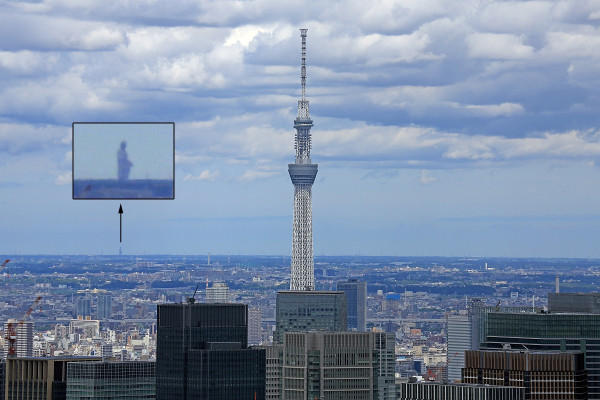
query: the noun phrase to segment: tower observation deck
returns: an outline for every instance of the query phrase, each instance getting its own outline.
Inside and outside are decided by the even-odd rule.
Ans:
[[[292,246],[291,273],[290,290],[315,290],[314,275],[313,240],[312,229],[312,186],[317,175],[318,165],[312,163],[310,155],[311,147],[311,135],[310,131],[313,124],[309,112],[309,102],[306,98],[306,45],[307,29],[300,29],[302,42],[301,65],[301,98],[298,102],[298,115],[294,121],[296,158],[294,164],[288,164],[288,171],[295,190],[294,195],[293,235]]]

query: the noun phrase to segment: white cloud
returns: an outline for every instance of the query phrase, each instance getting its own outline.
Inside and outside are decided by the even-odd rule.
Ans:
[[[125,42],[125,37],[122,32],[116,29],[111,29],[107,27],[103,26],[85,33],[83,36],[74,39],[73,43],[75,46],[85,50],[90,50],[111,49]]]
[[[523,159],[531,157],[568,158],[577,153],[595,157],[595,145],[588,137],[568,134],[598,127],[597,73],[600,31],[589,22],[599,10],[595,1],[586,1],[576,7],[567,1],[483,2],[469,0],[453,4],[440,0],[377,1],[369,8],[360,0],[345,0],[332,5],[277,2],[273,0],[205,2],[186,1],[168,5],[149,0],[142,3],[57,0],[44,0],[35,5],[10,5],[2,14],[9,24],[0,28],[0,33],[21,29],[23,35],[1,42],[0,63],[0,107],[3,119],[40,122],[55,125],[79,118],[177,120],[177,164],[192,165],[216,159],[256,165],[257,158],[280,162],[293,157],[293,121],[299,82],[299,25],[308,27],[308,92],[315,121],[313,152],[327,159],[357,161],[400,160],[403,165],[422,167],[423,163],[450,165],[457,163]],[[0,147],[16,152],[69,144],[53,137],[46,137],[37,124],[27,128],[21,139],[0,132]],[[250,168],[244,179],[269,176],[273,171]]]
[[[464,107],[468,110],[471,110],[484,115],[493,117],[500,116],[508,116],[522,113],[525,111],[522,105],[514,103],[500,103],[502,104],[484,105],[467,105]]]
[[[65,172],[58,175],[55,180],[55,184],[58,185],[64,185],[71,184],[72,182],[72,174],[69,170],[69,172]]]
[[[90,82],[85,79],[86,66],[78,65],[73,67],[68,71],[57,76],[36,80],[17,82],[0,90],[0,106],[3,110],[17,115],[21,114],[26,118],[31,115],[50,115],[55,118],[68,122],[75,120],[79,116],[79,112],[87,110],[102,111],[115,111],[123,108],[123,104],[119,101],[110,99],[111,90],[94,82]]]
[[[252,41],[261,33],[267,33],[269,34],[273,32],[273,27],[270,28],[252,25],[247,25],[239,27],[233,29],[230,34],[225,41],[224,45],[229,46],[240,45],[245,48],[249,48]]]
[[[65,135],[70,129],[67,127],[62,127],[54,125],[39,125],[8,123],[0,123],[0,152],[4,152],[14,154],[36,151],[42,151],[55,146],[65,147],[62,140]]]
[[[59,57],[55,54],[49,53],[34,52],[26,50],[13,52],[5,51],[0,51],[0,67],[16,73],[25,74],[33,72],[40,69],[45,70],[49,69],[57,63]]]
[[[216,179],[219,175],[219,171],[213,171],[206,169],[207,170],[203,170],[200,174],[196,175],[188,174],[184,177],[184,181],[212,181]]]
[[[479,13],[473,16],[478,27],[491,31],[508,33],[519,32],[529,32],[546,29],[548,22],[553,19],[554,10],[559,1],[502,1],[500,2],[487,2],[483,3]]]
[[[573,58],[590,58],[595,59],[600,58],[598,50],[600,47],[600,29],[584,29],[578,32],[547,32],[546,39],[547,44],[543,50],[544,54],[551,56],[560,58],[562,60]]]
[[[256,180],[269,178],[273,176],[281,174],[281,168],[265,165],[260,165],[255,168],[247,169],[240,177],[240,181],[252,181]]]
[[[421,170],[420,175],[420,182],[424,185],[430,184],[436,182],[437,180],[431,173],[430,171],[426,170]]]
[[[210,159],[209,158],[208,156],[204,155],[197,155],[187,154],[176,151],[175,157],[175,161],[177,165],[191,165],[203,162],[205,162]]]
[[[503,59],[522,59],[532,57],[534,53],[534,48],[523,43],[525,37],[508,34],[481,33],[475,33],[470,35],[465,39],[469,50],[469,56],[476,58]]]

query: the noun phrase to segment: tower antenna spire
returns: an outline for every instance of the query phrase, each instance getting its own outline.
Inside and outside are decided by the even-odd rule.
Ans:
[[[306,98],[306,46],[307,28],[300,28],[301,34],[302,47],[301,60],[301,80],[302,98],[303,102]]]
[[[301,98],[298,102],[298,115],[294,122],[296,159],[294,164],[288,164],[289,175],[294,186],[294,207],[291,274],[290,290],[314,290],[315,286],[314,279],[314,268],[312,222],[312,188],[318,169],[318,165],[312,163],[310,154],[311,150],[311,135],[310,131],[313,124],[309,112],[309,102],[306,98],[306,46],[307,28],[300,29],[302,43],[301,64]]]

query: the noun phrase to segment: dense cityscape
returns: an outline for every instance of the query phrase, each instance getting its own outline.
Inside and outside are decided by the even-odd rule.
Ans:
[[[4,266],[0,288],[0,320],[20,320],[35,301],[33,309],[23,322],[33,327],[25,338],[27,345],[21,348],[17,337],[17,357],[84,356],[116,361],[156,361],[157,305],[169,303],[183,304],[193,297],[197,303],[238,303],[248,305],[247,340],[251,346],[272,346],[276,327],[276,299],[278,291],[286,291],[289,285],[289,257],[233,256],[211,255],[195,256],[30,256],[4,255],[10,261]],[[529,312],[548,310],[548,294],[556,291],[557,278],[562,292],[589,292],[600,283],[600,261],[579,259],[507,259],[503,258],[383,257],[348,256],[344,257],[315,257],[316,292],[333,291],[342,287],[345,282],[365,282],[366,298],[353,300],[364,309],[366,319],[356,321],[357,309],[354,305],[354,329],[385,332],[394,335],[394,379],[407,381],[412,377],[442,383],[460,380],[460,371],[450,370],[448,347],[457,344],[448,326],[470,318],[474,302],[499,310],[520,308]],[[6,357],[9,343],[2,334],[2,350]]]

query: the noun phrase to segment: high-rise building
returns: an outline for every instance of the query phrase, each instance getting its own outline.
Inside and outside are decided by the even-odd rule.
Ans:
[[[79,319],[90,319],[91,317],[91,300],[89,297],[85,296],[86,297],[81,297],[77,299],[76,304],[76,317]]]
[[[302,50],[301,63],[301,98],[298,102],[298,114],[294,121],[296,158],[294,163],[288,165],[288,171],[294,187],[294,204],[291,273],[290,290],[315,290],[314,273],[312,214],[312,186],[317,175],[318,165],[311,162],[311,129],[313,122],[310,117],[309,108],[309,102],[306,97],[306,45],[307,29],[301,29]]]
[[[247,348],[247,304],[212,304],[187,302],[180,304],[163,304],[158,307],[156,365],[157,399],[177,399],[224,400],[235,399],[262,400],[265,396],[265,366],[266,358],[264,349]]]
[[[461,371],[464,366],[464,352],[467,350],[478,350],[485,334],[485,330],[487,326],[487,317],[489,313],[498,312],[515,312],[519,313],[531,311],[531,307],[525,306],[488,306],[479,299],[471,299],[465,314],[454,315],[448,316],[447,329],[447,347],[448,351],[447,356],[447,378],[450,383],[460,382],[461,376]]]
[[[248,345],[259,345],[262,341],[262,309],[255,307],[248,307]]]
[[[111,318],[112,312],[112,297],[109,293],[97,294],[97,319],[100,320],[107,319]]]
[[[28,321],[17,324],[17,332],[16,353],[17,357],[33,357],[33,322]]]
[[[450,315],[447,321],[447,367],[448,381],[451,383],[461,382],[461,372],[464,367],[464,355],[466,350],[478,349],[478,344],[473,342],[473,324],[472,315]]]
[[[548,293],[548,311],[551,313],[567,313],[571,312],[600,314],[600,293],[552,293]]]
[[[43,400],[65,400],[67,389],[67,374],[68,364],[72,362],[83,361],[101,361],[96,357],[83,357],[68,356],[64,357],[32,358],[7,358],[5,366],[5,389],[3,398],[10,400],[30,399]]]
[[[551,399],[556,400],[587,400],[587,374],[584,368],[584,354],[580,352],[541,352],[519,351],[467,351],[465,355],[465,368],[463,368],[463,381],[466,383],[507,386],[520,386],[525,387],[525,400]]]
[[[206,303],[229,303],[229,290],[228,286],[224,283],[220,282],[215,282],[212,286],[206,289]]]
[[[367,289],[366,282],[361,282],[355,279],[351,279],[345,282],[337,282],[337,290],[345,292],[347,305],[347,316],[348,330],[365,331],[366,329],[366,318],[367,308],[366,304],[367,294]]]
[[[282,379],[282,400],[308,400],[315,399],[340,400],[344,399],[363,400],[391,400],[396,399],[394,371],[395,360],[394,351],[394,336],[380,332],[307,332],[303,333],[286,333],[284,340]]]
[[[397,384],[397,399],[402,400],[525,400],[525,387],[520,387],[496,386],[473,384],[446,384],[431,382],[406,382]]]
[[[6,369],[6,364],[4,361],[0,360],[0,399],[4,399],[5,397],[5,389]]]
[[[266,352],[266,389],[265,400],[281,400],[282,371],[283,359],[283,344],[273,344],[269,346],[263,346]]]
[[[507,348],[523,351],[540,351],[581,352],[585,354],[584,361],[587,374],[588,400],[600,399],[600,364],[596,361],[600,359],[600,314],[570,313],[517,313],[495,312],[487,314],[487,322],[484,336],[480,348],[484,350],[502,350]]]
[[[14,344],[15,357],[33,357],[33,322],[30,321],[20,322],[14,319],[12,319],[4,323],[4,332],[9,332],[11,329],[16,335],[16,340]],[[7,358],[10,345],[8,341],[5,341],[4,345],[3,358]]]
[[[345,293],[341,291],[281,291],[277,293],[276,304],[276,330],[274,336],[274,343],[283,343],[283,335],[287,332],[330,331],[347,331],[347,309]]]
[[[113,345],[110,343],[103,343],[101,347],[101,356],[103,361],[113,358]]]
[[[156,385],[155,362],[151,361],[130,361],[128,362],[69,362],[67,368],[67,383],[66,400],[114,399],[133,400],[156,399]]]

